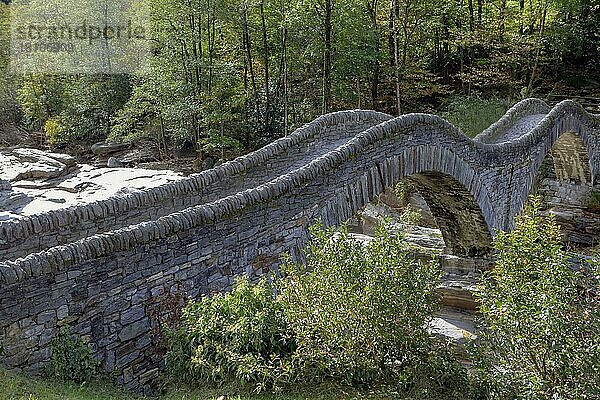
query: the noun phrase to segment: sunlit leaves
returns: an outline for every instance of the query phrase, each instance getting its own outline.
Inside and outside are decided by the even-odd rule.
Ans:
[[[499,232],[495,241],[498,259],[494,269],[485,275],[479,296],[482,325],[481,336],[475,347],[479,352],[478,360],[485,379],[489,382],[492,396],[515,396],[528,399],[571,398],[595,398],[598,394],[598,370],[600,366],[600,303],[596,295],[590,295],[590,289],[594,294],[597,286],[597,270],[583,265],[580,271],[572,269],[566,253],[562,250],[559,229],[555,222],[539,217],[539,200],[533,199],[531,203],[517,219],[515,231],[508,233]]]

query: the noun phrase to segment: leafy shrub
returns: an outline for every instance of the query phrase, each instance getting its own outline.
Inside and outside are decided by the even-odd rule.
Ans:
[[[232,292],[202,298],[199,302],[187,304],[183,314],[183,325],[180,329],[170,332],[170,346],[166,359],[173,379],[193,384],[206,383],[220,384],[235,382],[254,385],[257,390],[271,386],[282,372],[282,365],[294,349],[294,343],[288,334],[287,327],[280,304],[275,301],[271,288],[264,279],[253,285],[246,279],[238,279],[234,285]]]
[[[257,391],[280,384],[334,379],[352,383],[366,383],[394,377],[406,386],[416,382],[415,372],[424,370],[420,359],[431,357],[433,353],[426,326],[438,304],[438,296],[435,290],[440,277],[439,268],[433,264],[423,264],[413,261],[406,252],[402,237],[393,235],[382,227],[370,244],[364,245],[349,236],[345,228],[334,238],[333,232],[318,225],[311,228],[313,236],[306,253],[306,264],[300,265],[286,258],[274,286],[277,296],[264,278],[254,285],[244,278],[235,282],[232,292],[203,298],[195,304],[188,304],[183,313],[183,324],[181,328],[169,331],[169,348],[166,358],[172,380],[195,384],[249,384]],[[436,370],[442,380],[449,363],[442,363]]]
[[[454,97],[447,106],[447,111],[442,113],[442,116],[462,130],[468,137],[473,137],[480,133],[494,123],[505,114],[509,107],[509,103],[507,100],[494,98],[490,99],[483,99],[473,96],[465,97]]]
[[[593,211],[600,212],[600,191],[593,191],[590,195],[590,197],[588,201],[587,206],[588,209]]]
[[[565,253],[561,248],[560,231],[553,219],[545,220],[538,216],[539,198],[524,210],[523,215],[517,218],[515,231],[508,233],[498,233],[495,240],[497,262],[495,268],[484,276],[481,291],[478,295],[482,317],[482,329],[473,349],[487,396],[494,398],[548,399],[553,398],[597,398],[599,394],[600,346],[600,300],[597,293],[597,269],[571,270]]]
[[[72,335],[68,326],[60,330],[57,335],[51,342],[51,360],[48,371],[49,376],[56,379],[64,381],[71,381],[78,384],[82,384],[100,380],[107,377],[105,371],[101,368],[100,363],[93,358],[92,351],[88,342],[82,338]]]
[[[454,399],[458,400],[479,399],[473,389],[475,382],[470,377],[466,368],[462,365],[457,356],[455,344],[443,341],[436,341],[429,352],[419,359],[418,363],[410,377],[410,381],[404,385],[406,392],[405,398],[422,400],[431,399],[438,400],[443,399],[447,400]]]
[[[48,143],[51,145],[56,145],[68,141],[68,133],[59,116],[51,117],[52,118],[47,119],[43,126],[43,129],[46,135]]]
[[[304,379],[340,378],[350,383],[364,383],[387,377],[396,372],[406,373],[428,349],[429,340],[426,325],[438,304],[438,296],[435,291],[440,277],[439,268],[432,263],[424,264],[413,261],[404,249],[402,237],[393,235],[383,227],[379,229],[374,240],[366,246],[349,236],[345,228],[332,240],[333,231],[317,225],[311,228],[313,238],[308,247],[305,264],[292,263],[288,258],[282,267],[285,278],[278,280],[279,300],[285,312],[298,347],[294,355],[295,367]]]
[[[407,180],[400,180],[394,188],[394,193],[399,200],[402,205],[404,206],[408,205],[410,200],[410,196],[417,190],[414,184]]]

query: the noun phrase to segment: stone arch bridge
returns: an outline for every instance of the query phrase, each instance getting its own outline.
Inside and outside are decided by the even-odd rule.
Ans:
[[[236,273],[260,274],[276,263],[281,252],[288,251],[297,256],[308,238],[307,227],[318,218],[333,226],[345,221],[384,190],[405,178],[414,182],[432,210],[451,253],[472,257],[489,252],[492,234],[498,229],[508,230],[539,180],[542,164],[550,162],[556,176],[567,184],[592,190],[600,174],[600,117],[589,114],[573,101],[564,101],[552,109],[541,100],[529,99],[518,103],[501,119],[472,140],[439,116],[412,114],[395,117],[371,111],[344,111],[325,115],[260,150],[178,182],[89,204],[0,223],[0,348],[0,364],[36,372],[49,360],[49,341],[60,325],[69,324],[77,334],[87,336],[106,370],[119,370],[119,378],[126,386],[147,391],[159,371],[149,335],[150,322],[146,313],[147,303],[177,282],[193,297],[230,286]]]

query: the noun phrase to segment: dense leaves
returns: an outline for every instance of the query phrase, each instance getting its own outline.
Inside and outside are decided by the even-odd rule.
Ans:
[[[440,276],[438,265],[415,262],[407,255],[402,237],[381,227],[372,241],[366,244],[353,239],[343,227],[338,233],[317,225],[311,228],[312,238],[302,263],[293,262],[288,256],[270,285],[264,278],[255,285],[239,279],[230,293],[206,297],[185,309],[183,327],[170,333],[170,348],[166,361],[174,378],[196,385],[240,382],[257,390],[280,388],[297,383],[341,382],[352,385],[391,384],[409,398],[506,399],[597,399],[600,395],[600,297],[598,293],[600,270],[597,260],[576,261],[562,249],[559,229],[555,222],[539,216],[539,201],[535,199],[516,220],[516,228],[511,233],[498,232],[495,241],[497,261],[494,269],[484,274],[477,298],[480,304],[481,323],[476,336],[467,346],[471,368],[464,368],[453,350],[430,338],[426,328],[438,305],[436,289]]]
[[[287,262],[282,268],[287,278],[280,280],[279,295],[298,346],[297,355],[302,363],[299,367],[311,370],[315,378],[331,377],[342,378],[351,383],[372,381],[415,366],[419,358],[425,355],[428,349],[428,335],[426,327],[438,303],[435,289],[440,277],[440,270],[437,264],[416,262],[407,255],[401,236],[394,236],[382,227],[374,240],[366,245],[349,237],[345,228],[332,239],[332,231],[323,229],[317,225],[312,229],[313,239],[310,244],[305,265]]]
[[[582,399],[600,397],[600,300],[597,293],[598,269],[593,265],[582,265],[580,270],[570,268],[570,262],[561,247],[559,227],[552,220],[547,221],[537,216],[538,204],[535,200],[517,220],[515,230],[510,233],[498,233],[495,242],[498,258],[495,268],[485,276],[479,298],[482,317],[482,331],[475,347],[483,379],[492,398],[552,399],[557,398]]]
[[[211,297],[203,297],[200,302],[188,304],[183,313],[183,327],[168,333],[170,346],[166,359],[173,380],[195,384],[207,383],[219,384],[235,382],[253,384],[258,389],[273,385],[285,371],[283,367],[294,348],[293,338],[289,336],[281,306],[275,301],[270,287],[264,279],[253,285],[246,279],[238,279],[231,293],[217,294]]]
[[[402,238],[381,230],[373,241],[366,246],[348,236],[344,229],[339,236],[332,236],[332,231],[317,226],[312,229],[313,236],[305,264],[295,264],[288,260],[281,270],[283,276],[276,279],[275,290],[263,279],[254,285],[243,279],[237,281],[231,293],[203,297],[198,303],[187,305],[182,328],[170,333],[171,340],[167,361],[172,376],[177,380],[195,384],[206,382],[217,384],[240,382],[259,390],[286,383],[329,380],[344,381],[352,384],[384,381],[393,376],[408,385],[413,383],[428,357],[434,357],[426,326],[438,304],[435,290],[440,274],[438,266],[414,262],[406,253]],[[436,372],[447,367],[440,364],[440,368],[433,368]]]
[[[54,379],[73,382],[81,385],[107,378],[107,373],[101,368],[100,363],[94,359],[89,342],[78,336],[72,335],[69,327],[63,327],[51,341],[51,361],[48,370],[48,375]]]
[[[452,95],[510,98],[544,94],[564,86],[577,90],[593,84],[588,78],[597,70],[599,53],[600,8],[591,0],[467,0],[451,2],[439,0],[324,0],[288,2],[281,0],[148,0],[152,30],[152,58],[148,66],[128,76],[13,76],[8,74],[9,6],[1,2],[0,8],[0,78],[0,125],[14,123],[31,131],[44,131],[53,146],[69,140],[95,141],[109,136],[112,141],[146,141],[164,156],[191,149],[203,156],[228,158],[263,145],[327,111],[351,108],[371,108],[395,114],[417,111],[437,111]],[[478,133],[487,123],[487,119],[471,127]]]

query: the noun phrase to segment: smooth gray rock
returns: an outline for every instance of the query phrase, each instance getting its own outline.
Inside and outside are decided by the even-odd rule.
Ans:
[[[206,157],[202,162],[201,167],[202,165],[202,170],[207,170],[213,168],[215,165],[215,159],[211,157]]]
[[[99,142],[91,146],[92,152],[96,155],[105,155],[125,150],[131,147],[128,143],[111,143]]]
[[[124,167],[124,163],[114,157],[110,157],[107,162],[107,167],[110,168],[120,168]]]

